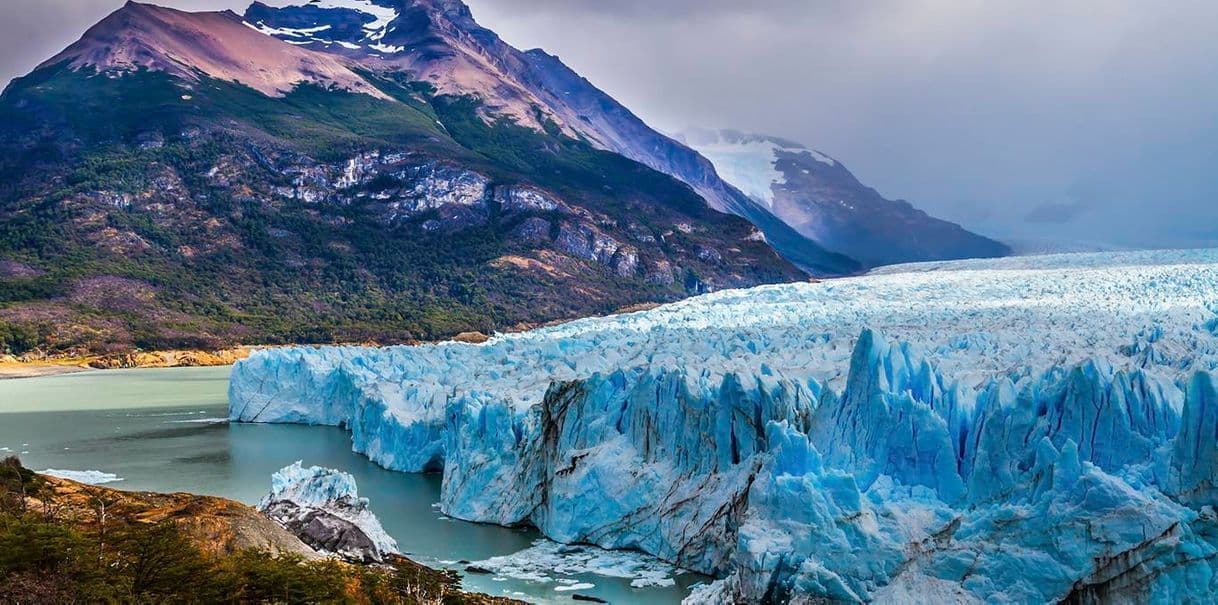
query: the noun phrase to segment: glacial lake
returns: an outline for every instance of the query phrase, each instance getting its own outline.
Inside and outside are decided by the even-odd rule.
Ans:
[[[253,505],[269,490],[271,473],[295,461],[344,470],[355,476],[361,496],[369,498],[371,506],[403,552],[419,562],[438,567],[465,568],[459,561],[477,561],[529,549],[540,537],[535,531],[469,523],[448,519],[438,511],[440,476],[388,472],[353,452],[347,432],[337,428],[276,425],[227,424],[227,382],[230,368],[184,368],[180,369],[118,370],[0,381],[0,455],[18,454],[26,466],[38,470],[102,471],[123,479],[104,485],[115,489],[194,493],[226,497]],[[582,573],[564,576],[553,575],[555,582],[533,582],[490,575],[465,574],[464,585],[470,590],[546,603],[574,603],[571,594],[591,595],[613,603],[679,603],[691,585],[705,579],[691,574],[677,576],[677,587],[631,588],[627,579]]]

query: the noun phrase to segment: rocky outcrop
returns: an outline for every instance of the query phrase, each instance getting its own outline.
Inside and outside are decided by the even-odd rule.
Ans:
[[[563,223],[559,228],[559,232],[555,242],[558,249],[581,259],[599,263],[603,265],[611,265],[615,254],[621,246],[620,242],[604,233],[592,225]]]
[[[292,534],[253,508],[231,500],[190,494],[163,494],[147,492],[132,492],[87,485],[67,479],[42,475],[49,488],[46,493],[30,499],[26,506],[28,510],[82,523],[90,523],[96,520],[98,503],[105,502],[107,516],[116,522],[135,522],[149,524],[170,521],[178,524],[195,543],[206,552],[216,555],[224,555],[248,549],[255,549],[302,556],[307,559],[320,559],[320,555]]]
[[[495,192],[495,199],[501,206],[504,212],[549,212],[561,210],[569,212],[565,205],[546,192],[535,188],[524,186],[516,186],[514,187],[498,187]]]
[[[551,222],[539,217],[530,217],[522,222],[512,230],[512,236],[527,243],[534,244],[538,244],[547,242],[551,240],[551,234],[552,226]]]
[[[217,351],[167,351],[143,352],[103,356],[90,359],[86,362],[89,367],[96,369],[159,368],[182,367],[207,367],[231,365],[249,356],[253,349],[246,347]]]

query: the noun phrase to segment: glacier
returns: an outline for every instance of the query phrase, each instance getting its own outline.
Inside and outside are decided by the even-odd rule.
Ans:
[[[264,350],[233,368],[229,410],[232,421],[339,425],[351,431],[353,449],[392,471],[443,473],[441,505],[444,514],[464,520],[535,527],[555,542],[635,550],[716,578],[690,595],[689,602],[795,602],[825,599],[847,602],[1213,602],[1218,583],[1218,249],[1060,255],[896,266],[854,278],[718,292],[643,312],[583,320],[471,344],[381,348],[335,347]]]

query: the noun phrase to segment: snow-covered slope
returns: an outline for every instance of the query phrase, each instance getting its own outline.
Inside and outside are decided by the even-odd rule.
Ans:
[[[709,159],[723,178],[799,233],[826,248],[859,260],[869,267],[905,262],[1003,256],[1011,252],[1005,245],[970,232],[955,224],[931,216],[902,200],[889,200],[861,182],[840,162],[818,151],[782,138],[727,130],[706,130],[690,129],[676,137]]]
[[[787,184],[786,174],[777,167],[783,153],[806,154],[811,159],[831,167],[837,165],[837,161],[822,153],[799,144],[774,137],[759,135],[750,135],[729,130],[712,131],[695,129],[680,133],[675,138],[695,149],[713,163],[722,177],[753,199],[773,210],[775,201],[775,187]]]
[[[635,549],[722,579],[698,592],[698,598],[780,601],[796,594],[851,601],[924,599],[1035,602],[1102,597],[1167,602],[1218,591],[1218,335],[1218,250],[1056,256],[904,266],[860,278],[722,292],[636,314],[584,320],[475,345],[455,344],[389,349],[338,348],[273,350],[258,353],[234,369],[230,393],[233,420],[344,425],[352,430],[354,448],[388,468],[406,471],[443,469],[442,509],[457,518],[506,524],[531,523],[554,540]]]

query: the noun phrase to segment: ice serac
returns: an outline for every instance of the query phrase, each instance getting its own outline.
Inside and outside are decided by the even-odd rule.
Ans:
[[[349,560],[368,563],[383,561],[388,555],[397,553],[397,543],[384,530],[376,516],[370,511],[368,499],[359,497],[354,478],[348,473],[314,466],[306,469],[299,461],[273,474],[271,492],[260,501],[257,508],[317,550],[336,554]]]
[[[511,525],[532,524],[553,540],[643,551],[718,579],[692,595],[691,601],[756,602],[827,599],[848,602],[1178,602],[1218,592],[1218,388],[1218,250],[1073,255],[908,265],[852,279],[721,292],[647,311],[496,337],[487,343],[382,349],[332,348],[264,351],[235,367],[230,393],[234,420],[342,425],[352,430],[354,449],[397,471],[443,470],[442,508],[455,518]]]

